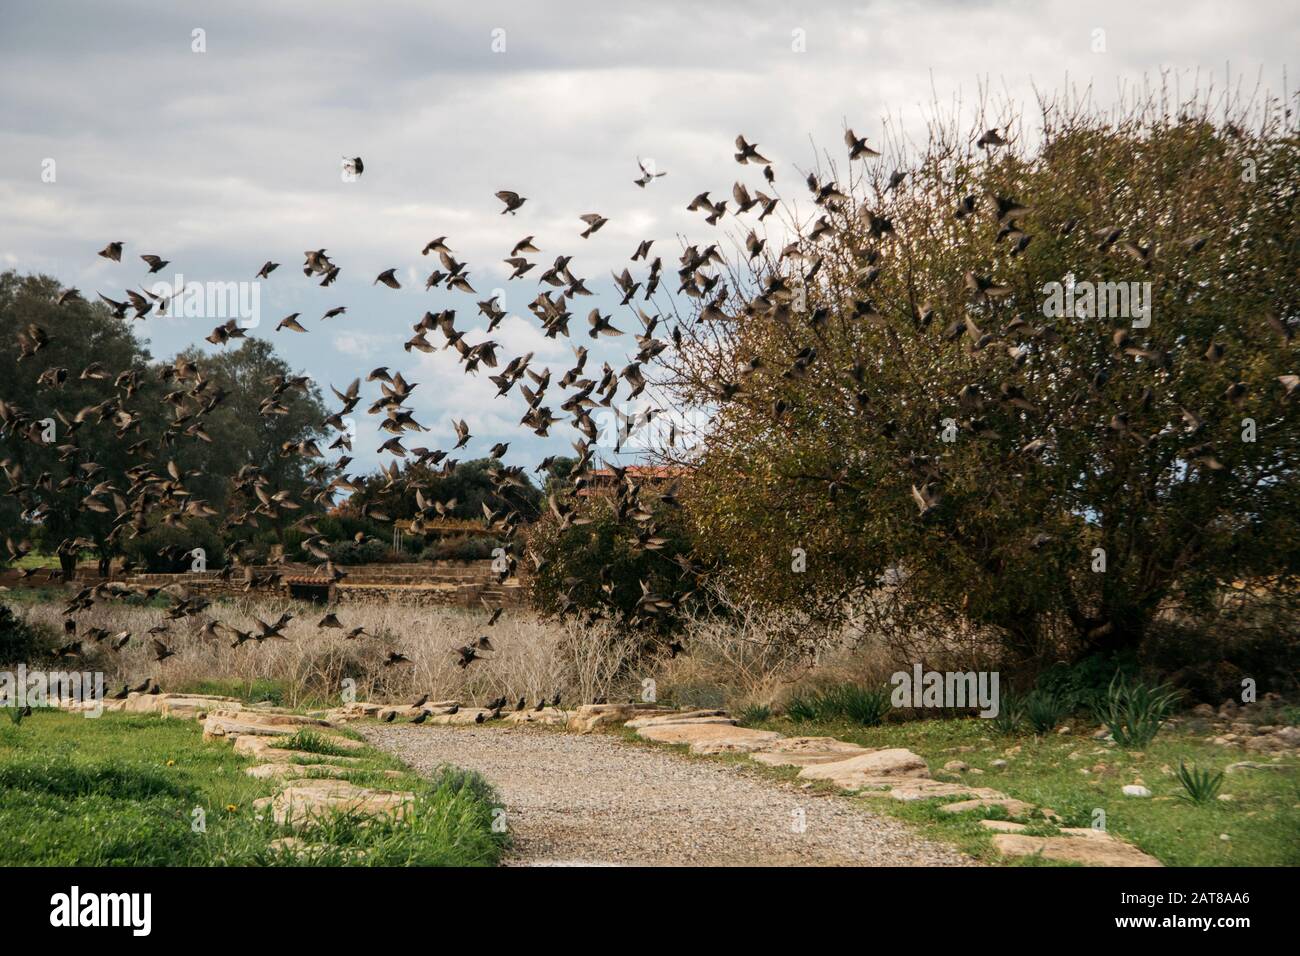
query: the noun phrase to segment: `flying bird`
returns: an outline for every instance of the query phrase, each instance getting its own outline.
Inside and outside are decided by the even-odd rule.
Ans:
[[[737,135],[735,142],[736,151],[735,156],[736,163],[745,164],[754,162],[766,165],[771,163],[757,151],[757,144],[749,144],[743,135]]]
[[[844,136],[844,140],[849,149],[849,157],[850,161],[866,157],[878,157],[880,153],[868,145],[865,137],[861,138],[857,137],[852,129],[847,129]]]
[[[516,192],[509,190],[500,190],[495,193],[496,197],[505,205],[500,214],[509,213],[513,215],[528,200]]]
[[[580,234],[582,238],[587,238],[592,234],[600,229],[608,220],[599,214],[595,213],[590,213],[581,215],[580,219],[587,224],[587,228]]]

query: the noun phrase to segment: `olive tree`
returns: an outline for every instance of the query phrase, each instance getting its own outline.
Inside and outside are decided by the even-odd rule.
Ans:
[[[1018,661],[1136,650],[1160,619],[1213,615],[1233,581],[1283,600],[1295,592],[1298,550],[1297,282],[1300,242],[1300,144],[1292,115],[1276,100],[1248,109],[1203,98],[1169,109],[1159,96],[1107,114],[1076,104],[1043,104],[1034,125],[1010,113],[968,129],[951,120],[932,124],[925,144],[882,142],[883,157],[828,158],[806,178],[809,200],[788,200],[766,221],[743,221],[726,293],[683,317],[678,345],[664,355],[661,384],[679,405],[714,412],[701,442],[661,452],[664,459],[697,468],[685,498],[696,542],[724,554],[732,585],[770,602],[862,616],[896,642],[970,639]]]

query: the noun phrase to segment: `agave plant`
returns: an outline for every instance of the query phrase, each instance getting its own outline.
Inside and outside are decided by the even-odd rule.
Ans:
[[[1036,734],[1042,735],[1050,732],[1068,716],[1073,709],[1073,699],[1068,694],[1053,688],[1037,687],[1024,698],[1024,715]]]
[[[882,722],[891,705],[889,692],[884,688],[847,684],[830,689],[824,696],[826,706],[842,718],[864,726],[877,726]]]
[[[1011,735],[1016,733],[1026,720],[1026,701],[1024,697],[1017,694],[1005,693],[1000,696],[998,714],[991,719],[995,730],[999,733],[1005,735]]]
[[[1101,723],[1105,725],[1117,743],[1125,747],[1140,749],[1149,744],[1171,712],[1181,693],[1164,684],[1152,685],[1136,680],[1128,680],[1117,674],[1113,679],[1105,696],[1096,704],[1095,713]]]
[[[798,693],[790,698],[785,706],[786,715],[793,721],[800,723],[816,721],[819,713],[816,700],[816,695],[803,693]]]
[[[1215,798],[1224,781],[1224,773],[1200,769],[1195,767],[1189,768],[1181,760],[1176,776],[1185,791],[1184,798],[1198,805],[1207,803]]]
[[[876,726],[882,722],[891,705],[889,692],[886,688],[851,684],[842,684],[815,691],[796,694],[786,703],[786,713],[793,721],[802,722],[843,720],[866,726]]]

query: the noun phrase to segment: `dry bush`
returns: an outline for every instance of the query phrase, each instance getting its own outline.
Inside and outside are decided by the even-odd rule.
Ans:
[[[889,607],[882,594],[854,599],[851,610],[833,624],[811,614],[772,609],[730,597],[723,587],[712,588],[712,613],[687,616],[679,639],[686,650],[674,658],[659,650],[648,656],[643,637],[605,622],[545,619],[530,611],[509,613],[488,629],[481,612],[387,604],[345,604],[332,608],[346,627],[364,627],[367,635],[348,642],[339,631],[315,627],[327,608],[284,599],[244,598],[216,603],[196,617],[168,622],[164,609],[101,601],[77,617],[86,653],[78,668],[103,671],[109,691],[154,676],[166,690],[224,687],[247,695],[273,684],[287,706],[309,706],[337,702],[349,678],[360,700],[400,701],[428,692],[433,698],[480,702],[499,696],[532,702],[559,692],[567,703],[641,698],[645,678],[654,679],[658,699],[681,704],[738,707],[753,704],[780,707],[790,695],[809,687],[845,683],[879,685],[917,660],[934,670],[978,668],[991,646],[941,620],[921,632],[929,637],[901,646],[886,640],[878,619]],[[200,633],[208,619],[245,631],[256,631],[255,618],[273,622],[283,611],[296,615],[284,630],[287,639],[230,647],[230,638],[206,639]],[[59,633],[64,619],[59,604],[47,603],[16,609],[27,622]],[[118,654],[83,637],[90,627],[132,632],[133,640]],[[493,647],[466,669],[458,668],[454,649],[487,634]],[[171,629],[159,636],[176,654],[160,664],[154,661],[147,629],[166,622]],[[384,666],[389,651],[401,652],[412,663]]]
[[[750,704],[780,708],[790,697],[808,689],[843,684],[883,686],[896,671],[910,671],[918,661],[926,670],[987,670],[996,665],[997,640],[962,621],[937,615],[903,641],[898,640],[899,629],[886,626],[896,598],[889,588],[852,596],[832,622],[817,614],[774,609],[756,600],[734,597],[720,586],[710,590],[720,614],[687,619],[682,640],[687,653],[661,661],[654,674],[661,698],[672,702],[705,706],[727,706],[736,711]]]
[[[721,614],[693,616],[686,621],[682,642],[687,651],[674,658],[662,659],[654,675],[660,696],[680,703],[742,705],[779,703],[795,685],[808,681],[872,680],[884,673],[885,657],[858,627],[856,622],[828,624],[809,614],[766,608],[754,601],[734,599],[719,587],[712,594]]]
[[[193,687],[207,681],[252,687],[259,682],[272,682],[282,688],[284,703],[291,706],[338,701],[346,678],[355,680],[358,700],[400,700],[428,692],[436,699],[482,701],[501,695],[533,701],[560,692],[568,702],[614,696],[614,683],[626,670],[633,645],[601,628],[546,621],[529,612],[506,614],[492,629],[484,626],[483,614],[456,609],[382,605],[344,605],[333,608],[346,627],[364,626],[368,635],[349,641],[338,632],[315,627],[326,608],[295,601],[241,599],[212,605],[204,614],[170,623],[161,609],[102,602],[77,616],[80,631],[97,626],[114,634],[129,629],[134,638],[119,654],[87,640],[81,669],[102,670],[109,689],[155,676],[165,689]],[[229,639],[213,640],[201,637],[202,624],[211,619],[241,630],[255,629],[254,616],[271,622],[284,610],[297,616],[284,630],[286,638],[232,648]],[[38,604],[17,612],[28,621],[61,632],[63,619],[59,605]],[[454,649],[486,634],[494,647],[466,669],[457,667]],[[154,661],[146,631],[160,622],[170,624],[170,630],[159,636],[176,654],[160,664]],[[404,654],[412,663],[383,666],[389,651]]]

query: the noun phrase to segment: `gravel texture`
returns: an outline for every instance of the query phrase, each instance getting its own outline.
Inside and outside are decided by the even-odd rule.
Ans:
[[[577,735],[532,728],[458,728],[393,725],[362,729],[368,740],[426,774],[444,763],[478,771],[496,786],[503,797],[514,848],[506,862],[515,865],[703,865],[726,866],[868,865],[967,866],[973,862],[955,849],[919,837],[900,822],[874,814],[838,796],[821,794],[760,775],[757,769],[711,758],[691,758],[663,748],[636,745],[606,734]],[[803,833],[795,829],[802,809]]]

